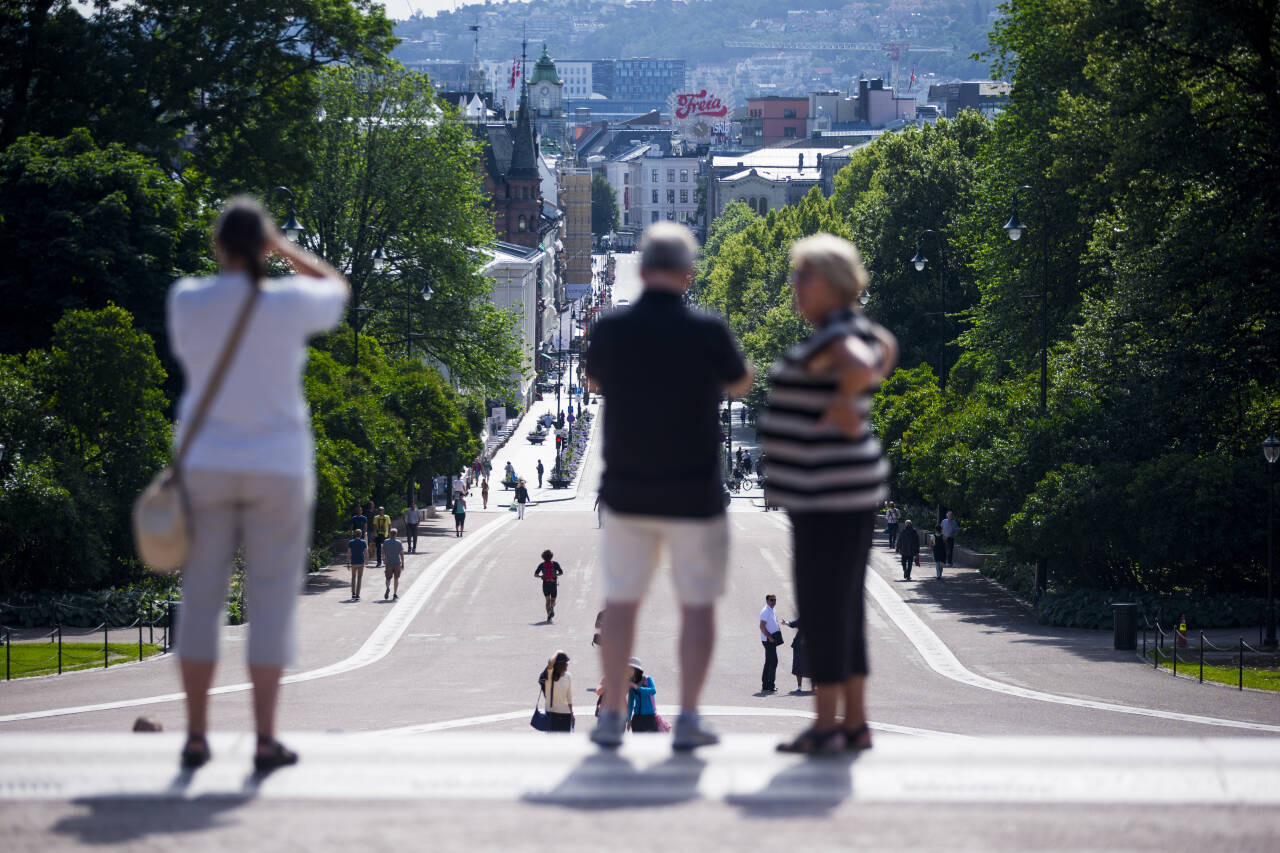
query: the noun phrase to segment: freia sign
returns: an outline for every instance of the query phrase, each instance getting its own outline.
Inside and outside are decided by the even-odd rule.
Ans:
[[[704,89],[696,93],[681,93],[675,95],[675,104],[674,117],[678,122],[694,118],[722,118],[728,115],[728,108],[717,95],[709,95]]]

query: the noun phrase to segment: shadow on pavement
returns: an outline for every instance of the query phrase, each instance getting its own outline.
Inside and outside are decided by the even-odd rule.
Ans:
[[[851,769],[856,756],[850,754],[831,757],[812,758],[793,765],[778,773],[759,791],[748,794],[729,794],[726,801],[742,810],[744,816],[758,818],[785,818],[799,816],[823,817],[827,815],[853,794],[852,774]]]
[[[693,755],[674,755],[662,762],[638,771],[631,762],[614,752],[603,751],[586,757],[556,786],[546,791],[525,793],[521,799],[526,803],[586,809],[612,809],[667,806],[699,798],[698,785],[706,763]]]

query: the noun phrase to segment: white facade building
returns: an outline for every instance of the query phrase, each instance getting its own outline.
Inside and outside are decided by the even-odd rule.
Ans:
[[[495,307],[511,313],[517,319],[523,365],[512,375],[512,387],[525,405],[532,401],[534,391],[536,352],[549,323],[548,317],[554,317],[554,308],[548,313],[546,306],[554,301],[546,295],[554,293],[555,281],[554,252],[550,249],[531,249],[503,242],[496,242],[483,250],[488,259],[481,271],[493,282],[490,300]],[[543,297],[539,295],[541,280]]]
[[[697,157],[664,155],[660,144],[643,143],[616,158],[603,162],[604,175],[613,187],[618,206],[619,222],[623,229],[641,230],[648,225],[660,221],[673,221],[695,227],[697,223],[699,162]]]

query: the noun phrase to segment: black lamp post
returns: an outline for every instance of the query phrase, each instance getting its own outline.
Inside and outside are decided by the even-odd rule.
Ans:
[[[365,282],[365,275],[353,274],[351,278],[352,296],[352,314],[351,325],[353,333],[353,369],[358,367],[359,349],[359,332],[364,323],[360,316],[374,310],[360,305]],[[380,243],[370,254],[371,267],[375,273],[381,273],[389,268],[390,262]],[[364,230],[373,230],[374,226],[366,224]]]
[[[1277,460],[1280,456],[1280,440],[1271,434],[1263,443],[1262,447],[1268,467],[1268,492],[1267,569],[1267,598],[1265,618],[1265,633],[1263,644],[1265,648],[1272,649],[1278,647],[1273,582],[1274,556],[1273,537],[1274,533],[1275,471]]]
[[[943,318],[944,328],[943,340],[939,345],[938,369],[941,393],[945,394],[947,378],[946,351],[946,303],[945,274],[940,263],[939,268],[939,278],[941,297],[941,308],[939,315]],[[918,234],[916,241],[916,251],[910,262],[917,272],[923,273],[929,261],[928,257],[923,253],[922,244],[923,238],[927,235],[933,235],[941,250],[941,235],[933,229],[925,229]]]
[[[282,192],[288,196],[289,202],[289,211],[287,220],[280,225],[281,230],[291,242],[298,243],[305,230],[297,219],[295,197],[292,191],[284,186],[278,186],[272,189],[272,194]]]
[[[1043,195],[1037,194],[1039,201],[1042,268],[1041,319],[1041,345],[1040,410],[1042,417],[1047,413],[1047,387],[1048,383],[1047,364],[1048,330],[1049,249],[1047,219]],[[1017,242],[1028,229],[1019,218],[1018,208],[1020,197],[1023,192],[1035,192],[1031,186],[1023,185],[1016,189],[1013,196],[1011,217],[1004,226],[1004,230],[1012,241]],[[1042,556],[1037,560],[1036,575],[1036,599],[1041,596],[1047,587],[1047,559]]]

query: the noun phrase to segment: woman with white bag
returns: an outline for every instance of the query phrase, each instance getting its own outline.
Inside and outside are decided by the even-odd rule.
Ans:
[[[292,657],[294,612],[304,579],[314,496],[313,438],[301,382],[308,338],[338,325],[350,296],[349,284],[333,267],[283,238],[258,202],[241,198],[228,203],[215,226],[214,245],[221,271],[213,277],[181,279],[168,295],[167,324],[172,352],[184,370],[185,386],[178,408],[175,467],[179,483],[200,484],[184,494],[189,512],[190,549],[182,565],[182,604],[177,631],[182,678],[187,697],[188,739],[181,756],[184,767],[199,767],[211,758],[206,738],[208,694],[214,674],[232,564],[237,548],[243,548],[249,627],[248,657],[258,742],[253,765],[261,772],[297,762],[297,755],[275,740],[275,715],[281,673]],[[266,259],[273,254],[287,262],[298,275],[267,279]]]

